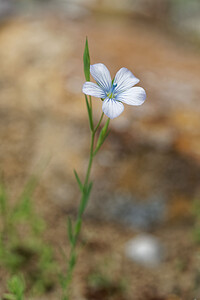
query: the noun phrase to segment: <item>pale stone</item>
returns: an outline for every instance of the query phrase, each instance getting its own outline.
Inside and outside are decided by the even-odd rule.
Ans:
[[[144,235],[139,235],[128,242],[125,247],[125,252],[127,257],[136,262],[146,266],[149,267],[153,267],[157,266],[163,261],[164,257],[164,250],[163,246],[157,238],[151,235],[150,235],[142,234]]]

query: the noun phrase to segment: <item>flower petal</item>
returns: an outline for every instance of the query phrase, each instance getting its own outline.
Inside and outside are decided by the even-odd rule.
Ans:
[[[112,82],[109,70],[107,68],[104,64],[99,63],[90,66],[90,72],[93,77],[96,81],[99,86],[103,88],[105,92],[109,92],[111,87]]]
[[[103,102],[102,109],[106,116],[107,116],[111,119],[118,117],[119,115],[123,112],[124,108],[123,104],[120,102],[116,101],[113,99],[106,98]]]
[[[140,87],[133,87],[117,95],[116,96],[116,100],[120,101],[126,104],[132,105],[136,105],[137,106],[143,104],[146,98],[146,93],[144,89]]]
[[[117,93],[120,93],[130,88],[139,82],[139,79],[134,76],[131,71],[130,71],[126,68],[123,67],[117,72],[114,80],[114,84],[117,85],[115,89],[116,94]]]
[[[91,82],[85,82],[83,85],[82,91],[84,94],[100,98],[106,98],[106,94],[102,88],[95,83]]]

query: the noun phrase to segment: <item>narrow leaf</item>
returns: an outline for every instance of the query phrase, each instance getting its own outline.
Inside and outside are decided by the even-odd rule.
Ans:
[[[93,131],[93,124],[92,113],[91,108],[88,101],[87,95],[85,95],[86,104],[89,118],[89,122],[91,131]]]
[[[74,239],[73,238],[73,234],[72,223],[70,217],[68,217],[67,222],[68,237],[71,245],[73,245]]]
[[[84,200],[82,210],[83,208],[83,213],[87,205],[90,195],[92,188],[93,182],[90,182],[87,188],[86,194]]]
[[[108,135],[108,128],[110,120],[111,119],[108,119],[105,124],[103,128],[101,129],[98,140],[97,141],[96,150],[95,148],[94,155],[98,152],[98,151],[104,142],[106,138]]]
[[[74,171],[75,177],[79,186],[81,193],[83,190],[83,186],[79,177],[75,169]]]
[[[79,209],[79,215],[80,219],[81,217],[84,212],[88,202],[90,194],[92,188],[92,184],[94,183],[90,182],[88,186],[85,186],[82,200],[81,201]]]
[[[76,255],[77,254],[73,253],[69,263],[71,269],[73,269],[73,267],[74,267],[76,263],[76,258],[77,260]]]
[[[90,81],[90,60],[89,49],[88,44],[88,40],[86,37],[85,47],[83,56],[84,68],[84,72],[86,81]]]
[[[75,235],[78,235],[80,231],[82,223],[82,220],[80,219],[78,219],[75,226]]]

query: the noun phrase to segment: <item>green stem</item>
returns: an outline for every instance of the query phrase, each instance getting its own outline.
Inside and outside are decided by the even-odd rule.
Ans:
[[[84,183],[84,188],[86,188],[88,184],[89,179],[92,165],[93,159],[94,143],[95,132],[93,131],[91,135],[91,139],[90,154],[89,161],[86,175]]]
[[[76,247],[79,236],[81,229],[82,221],[82,217],[87,205],[88,197],[89,199],[89,194],[88,190],[90,186],[89,181],[92,166],[94,155],[94,145],[95,135],[102,121],[104,114],[103,112],[98,123],[95,129],[91,130],[90,154],[89,159],[88,166],[83,186],[82,195],[79,207],[78,215],[75,223],[73,237],[73,243],[72,241],[70,252],[68,264],[67,275],[65,279],[65,281],[63,289],[63,295],[62,300],[69,300],[69,286],[72,280],[72,277],[73,273],[76,263]]]
[[[89,96],[90,106],[91,112],[91,116],[92,114],[92,100],[91,96]]]

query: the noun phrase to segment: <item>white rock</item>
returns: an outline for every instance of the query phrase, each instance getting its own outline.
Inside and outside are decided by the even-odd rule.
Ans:
[[[161,263],[164,258],[164,248],[163,246],[157,238],[151,235],[143,234],[144,235],[139,235],[128,242],[125,247],[125,252],[127,257],[134,261],[144,265],[148,267],[155,267]]]

